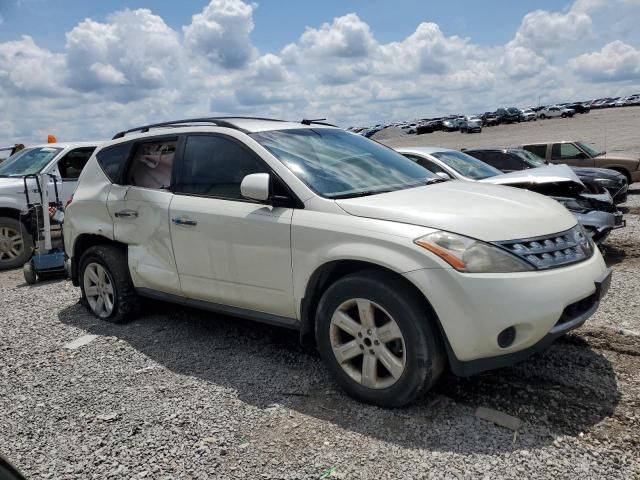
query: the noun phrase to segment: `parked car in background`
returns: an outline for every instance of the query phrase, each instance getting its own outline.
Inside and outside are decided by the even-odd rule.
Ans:
[[[549,162],[526,150],[519,148],[483,148],[481,149],[463,149],[464,152],[492,166],[505,173],[547,166]],[[627,201],[628,184],[625,175],[613,170],[599,168],[577,167],[570,167],[592,194],[601,194],[603,190],[608,191],[615,205]]]
[[[570,103],[566,105],[565,104],[565,108],[573,110],[575,113],[584,114],[589,113],[591,109],[591,108],[589,104],[585,102],[585,103],[576,102],[574,103]]]
[[[463,119],[462,117],[454,117],[452,118],[448,118],[444,119],[442,123],[444,132],[445,131],[450,132],[459,130]]]
[[[557,106],[553,105],[555,106],[550,106],[543,109],[537,112],[538,118],[542,119],[562,117],[562,118],[573,117],[575,112],[571,109],[566,108]]]
[[[481,117],[481,118],[483,122],[483,126],[495,126],[499,124],[500,122],[498,117],[496,113],[494,112],[485,112]]]
[[[66,204],[75,189],[80,173],[98,144],[97,142],[76,142],[72,143],[52,143],[26,148],[13,155],[0,165],[0,270],[21,267],[31,258],[34,242],[29,233],[23,217],[27,210],[27,202],[25,192],[25,176],[32,175],[48,174],[55,177],[61,201]],[[48,184],[50,198],[54,198],[54,190],[53,179]],[[35,179],[27,179],[27,185],[34,194]]]
[[[640,180],[640,157],[637,155],[632,155],[620,153],[609,153],[595,149],[584,142],[580,141],[564,141],[560,142],[533,143],[522,145],[522,148],[529,151],[551,163],[567,164],[572,166],[585,167],[594,167],[614,170],[626,176],[629,185]]]
[[[504,174],[499,170],[463,152],[437,147],[403,147],[396,150],[431,171],[445,178],[490,183],[526,189],[549,196],[559,202],[572,212],[597,243],[603,242],[613,229],[621,226],[622,216],[610,211],[613,206],[610,195],[607,193],[608,200],[593,198],[585,191],[585,187],[569,167],[557,166],[538,168],[531,171]]]
[[[347,131],[309,121],[298,123],[259,119],[224,118],[185,120],[141,127],[120,133],[91,157],[63,222],[71,280],[81,288],[83,304],[100,319],[117,323],[136,315],[140,295],[298,329],[304,341],[314,340],[332,377],[353,397],[385,407],[403,406],[434,385],[445,368],[463,376],[510,364],[548,346],[555,338],[583,324],[596,310],[611,278],[601,255],[572,215],[555,201],[529,192],[472,182],[447,182],[388,148]]]
[[[461,133],[471,133],[475,132],[480,133],[482,132],[482,121],[479,117],[475,116],[465,116],[460,122],[459,126]]]
[[[520,112],[522,121],[536,121],[537,117],[536,112],[530,109],[521,109]]]
[[[496,112],[496,114],[500,123],[512,123],[521,122],[522,120],[521,114],[520,110],[514,107],[510,107],[508,108],[499,108]]]

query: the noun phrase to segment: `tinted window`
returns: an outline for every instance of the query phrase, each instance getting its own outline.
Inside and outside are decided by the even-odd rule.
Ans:
[[[488,153],[485,158],[480,158],[486,163],[502,171],[518,171],[527,168],[523,161],[510,153],[506,153],[501,151],[493,151]]]
[[[126,184],[145,188],[156,189],[169,189],[171,184],[172,170],[176,149],[177,141],[173,139],[171,140],[161,140],[137,144],[136,149],[126,176]]]
[[[575,159],[579,155],[580,151],[576,146],[570,143],[564,143],[560,144],[553,144],[552,149],[552,159]]]
[[[429,172],[400,154],[371,140],[338,129],[316,128],[298,129],[255,133],[250,135],[268,150],[312,189],[320,195],[330,198],[343,198],[368,195],[389,191],[416,187],[425,184],[425,179],[433,176]]]
[[[255,173],[268,173],[268,169],[258,156],[233,140],[220,136],[209,136],[202,135],[187,137],[184,156],[183,168],[176,188],[176,192],[232,199],[243,199],[240,190],[240,184],[245,176]]]
[[[421,166],[425,168],[431,172],[436,174],[441,172],[449,174],[442,168],[430,160],[421,157],[410,155],[405,155],[406,157],[411,159]]]
[[[460,174],[464,176],[475,180],[479,180],[501,174],[502,172],[491,166],[471,156],[461,152],[455,151],[444,151],[442,152],[434,152],[432,155]]]
[[[524,149],[544,159],[546,158],[546,154],[547,146],[546,144],[542,145],[535,145],[523,146],[523,150]]]
[[[123,167],[129,155],[129,152],[131,148],[131,143],[126,143],[106,148],[97,153],[96,157],[99,164],[111,182],[118,183],[120,182]]]
[[[73,150],[63,157],[58,163],[58,168],[62,179],[67,180],[76,180],[79,176],[90,157],[95,149],[95,147],[83,148]]]

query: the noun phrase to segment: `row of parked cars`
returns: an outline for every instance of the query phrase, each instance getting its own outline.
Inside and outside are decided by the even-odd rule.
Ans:
[[[348,129],[369,138],[378,132],[387,128],[398,128],[407,134],[423,134],[441,130],[446,131],[459,131],[463,133],[481,132],[482,128],[504,124],[541,120],[560,117],[565,118],[570,118],[577,114],[588,114],[592,108],[597,109],[628,106],[640,106],[640,93],[625,97],[609,97],[578,102],[569,102],[550,105],[541,105],[525,108],[509,107],[499,108],[493,112],[486,112],[482,114],[464,115],[450,115],[445,117],[429,118],[422,119],[411,122],[397,122],[366,127],[352,127]]]
[[[433,386],[445,369],[464,376],[511,364],[545,348],[559,336],[583,324],[596,310],[610,283],[610,273],[595,243],[601,233],[584,221],[580,205],[614,216],[603,204],[624,201],[627,185],[625,174],[576,171],[560,166],[533,166],[546,161],[532,155],[540,145],[525,145],[518,149],[458,152],[445,149],[421,148],[395,150],[325,123],[308,120],[293,122],[255,118],[208,118],[146,125],[119,132],[108,143],[52,144],[27,148],[0,165],[0,198],[10,198],[11,206],[2,206],[0,252],[18,252],[33,241],[19,236],[24,187],[33,188],[25,173],[50,173],[62,180],[67,203],[63,226],[68,276],[80,288],[82,303],[101,320],[118,323],[140,314],[148,297],[296,329],[303,344],[315,344],[336,382],[357,399],[386,407],[403,406]],[[493,153],[520,158],[520,167],[485,163]],[[629,171],[631,181],[640,180],[637,160]],[[594,168],[598,154],[581,164]],[[4,268],[13,264],[3,255]],[[554,146],[545,145],[553,159]]]

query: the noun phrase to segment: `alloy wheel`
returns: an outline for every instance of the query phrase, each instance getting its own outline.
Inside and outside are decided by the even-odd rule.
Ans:
[[[367,388],[376,389],[388,388],[399,380],[406,368],[406,350],[405,341],[399,326],[392,316],[376,303],[361,297],[345,301],[335,310],[330,323],[330,340],[332,349],[336,359],[342,368],[354,381]]]
[[[14,228],[4,226],[6,227],[0,227],[0,262],[7,262],[12,261],[21,256],[24,250],[24,241],[20,232]]]
[[[97,263],[89,263],[84,270],[83,283],[85,295],[90,308],[99,318],[106,318],[110,316],[114,310],[115,296],[115,291],[112,278],[104,267]]]

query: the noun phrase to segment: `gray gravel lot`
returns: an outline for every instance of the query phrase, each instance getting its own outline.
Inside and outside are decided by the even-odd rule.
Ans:
[[[518,365],[466,379],[445,375],[434,391],[408,409],[388,410],[363,405],[343,395],[329,378],[317,354],[301,349],[294,332],[154,302],[140,319],[121,326],[98,321],[77,304],[79,290],[63,280],[26,287],[19,270],[0,274],[0,449],[32,479],[243,478],[298,479],[341,478],[347,479],[506,478],[640,478],[640,271],[640,184],[635,184],[626,207],[629,227],[615,232],[605,246],[606,258],[615,271],[611,289],[597,314],[582,328],[558,341],[548,351]],[[520,418],[524,424],[517,434],[473,416],[478,406],[490,407]],[[64,346],[89,333],[98,337],[74,350]]]

